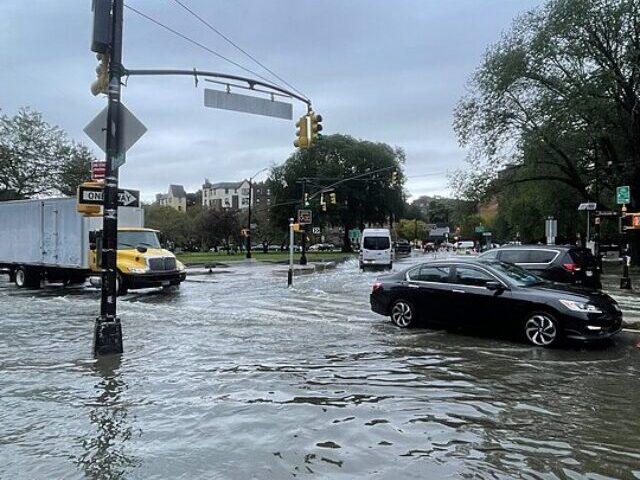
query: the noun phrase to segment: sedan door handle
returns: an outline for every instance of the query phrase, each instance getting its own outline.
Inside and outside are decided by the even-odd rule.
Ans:
[[[455,293],[463,293],[461,294],[467,293],[463,290],[457,289],[452,289],[452,292]]]
[[[411,283],[410,284],[409,282],[408,287],[415,288],[419,288],[419,285]]]

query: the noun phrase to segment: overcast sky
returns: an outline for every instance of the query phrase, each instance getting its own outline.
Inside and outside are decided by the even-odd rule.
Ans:
[[[180,0],[232,40],[309,97],[324,120],[324,134],[345,133],[358,138],[388,143],[406,150],[407,189],[413,197],[426,194],[447,194],[447,173],[462,165],[465,152],[458,147],[452,127],[452,111],[487,46],[496,41],[518,14],[541,4],[542,0],[267,0]],[[166,192],[169,183],[183,184],[188,192],[198,190],[206,177],[212,182],[237,180],[251,176],[259,169],[283,162],[294,149],[295,119],[306,112],[302,103],[294,102],[294,122],[203,107],[204,81],[195,89],[193,79],[186,77],[132,77],[123,92],[123,102],[149,128],[145,136],[128,152],[127,163],[121,170],[121,186],[142,189],[144,199],[151,200],[156,192]],[[0,13],[0,109],[11,115],[24,105],[42,112],[46,120],[66,130],[71,138],[86,143],[100,156],[102,152],[83,134],[83,128],[106,104],[105,96],[93,97],[88,87],[95,78],[96,57],[90,50],[91,0],[1,0]],[[125,10],[123,62],[127,68],[193,68],[249,76],[242,70],[154,25],[131,11]],[[128,4],[261,75],[270,75],[170,0],[126,0]]]

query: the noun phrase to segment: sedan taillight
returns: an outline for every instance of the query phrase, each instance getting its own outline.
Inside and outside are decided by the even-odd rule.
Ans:
[[[383,290],[383,286],[382,282],[378,281],[375,281],[373,284],[372,289],[372,293],[375,293]]]

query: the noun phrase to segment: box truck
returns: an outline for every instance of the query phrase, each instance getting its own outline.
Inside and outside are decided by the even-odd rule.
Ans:
[[[10,278],[19,288],[39,288],[43,281],[68,285],[84,283],[89,277],[95,277],[98,282],[101,275],[102,217],[87,217],[76,212],[76,198],[56,198],[0,202],[0,268],[8,270]],[[117,292],[122,295],[129,289],[164,286],[177,286],[186,278],[186,269],[170,251],[162,249],[158,237],[158,231],[144,227],[144,212],[141,208],[118,207]]]

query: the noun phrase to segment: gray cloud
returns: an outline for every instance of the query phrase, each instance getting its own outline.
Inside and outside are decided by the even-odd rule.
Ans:
[[[487,45],[497,40],[516,14],[540,4],[542,0],[460,0],[454,1],[414,0],[398,2],[375,0],[296,2],[291,0],[215,2],[204,0],[185,0],[187,4],[277,73],[307,94],[323,117],[326,133],[338,132],[399,146],[407,152],[408,191],[413,195],[446,193],[446,171],[460,167],[465,152],[458,148],[451,127],[453,109]],[[195,89],[190,78],[131,78],[122,99],[150,130],[129,152],[127,165],[120,171],[123,185],[141,188],[146,199],[167,188],[168,183],[183,183],[188,190],[196,190],[206,176],[215,182],[246,177],[265,166],[282,163],[293,150],[294,122],[204,108],[203,85]],[[90,0],[32,1],[4,0],[0,6],[0,86],[0,109],[11,114],[27,104],[42,112],[47,120],[64,128],[71,137],[90,144],[81,129],[106,105],[104,98],[93,98],[89,92],[97,61],[89,49],[91,23]],[[125,11],[125,65],[131,68],[197,68],[244,75],[248,74],[164,31],[131,12]],[[259,73],[267,74],[169,0],[127,0],[131,5]],[[304,112],[301,104],[294,106],[296,117]]]

